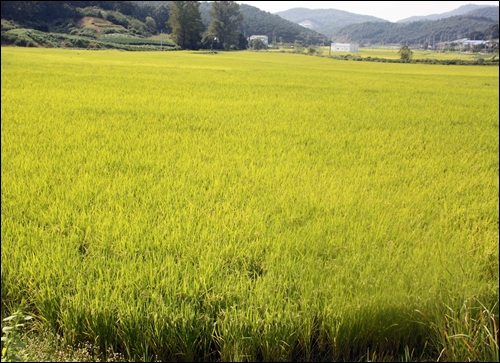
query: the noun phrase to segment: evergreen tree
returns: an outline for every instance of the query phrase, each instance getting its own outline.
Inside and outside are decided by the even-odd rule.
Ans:
[[[243,16],[240,12],[238,3],[234,1],[213,1],[211,11],[210,9],[210,14],[213,18],[209,26],[208,32],[212,36],[216,37],[218,42],[223,45],[224,49],[229,50],[232,45],[236,46],[239,44],[238,39],[239,32],[238,28],[243,19]]]
[[[201,38],[202,23],[199,9],[200,3],[199,1],[171,1],[168,5],[170,10],[168,23],[172,30],[172,36],[175,42],[183,49],[197,49]]]

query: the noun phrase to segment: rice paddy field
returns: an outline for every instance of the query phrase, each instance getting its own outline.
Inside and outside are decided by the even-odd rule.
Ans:
[[[367,57],[391,59],[400,59],[399,51],[400,47],[396,46],[384,46],[362,47],[359,48],[358,52],[340,52],[336,51],[330,52],[330,47],[326,46],[317,48],[325,55],[337,56],[346,55],[359,56],[365,58]],[[418,60],[416,59],[455,60],[459,60],[470,61],[481,58],[485,59],[489,59],[495,54],[491,53],[484,53],[486,54],[479,53],[451,51],[437,51],[412,49],[413,54],[411,59]]]
[[[338,61],[327,58],[272,52],[121,52],[1,47],[1,296],[2,318],[21,307],[47,329],[62,336],[67,344],[90,342],[103,351],[122,352],[129,360],[208,361],[498,361],[499,217],[499,67],[425,65]]]

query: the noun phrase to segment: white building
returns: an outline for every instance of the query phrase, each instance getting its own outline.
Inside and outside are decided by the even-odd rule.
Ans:
[[[264,35],[252,35],[251,37],[250,35],[249,41],[251,41],[255,39],[260,39],[266,45],[268,45],[268,36]]]
[[[306,28],[312,29],[314,26],[314,24],[309,20],[305,20],[301,22],[298,24]]]
[[[487,41],[481,40],[466,40],[462,42],[462,45],[465,46],[469,45],[471,46],[480,45],[484,45],[488,42]]]
[[[344,52],[346,51],[351,52],[358,52],[359,48],[359,45],[357,44],[337,43],[331,43],[331,51]]]

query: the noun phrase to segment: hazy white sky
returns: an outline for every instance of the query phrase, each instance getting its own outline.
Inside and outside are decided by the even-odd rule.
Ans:
[[[466,4],[489,5],[499,6],[499,1],[476,1],[473,0],[469,1],[237,1],[239,4],[244,3],[268,12],[273,13],[299,7],[311,9],[333,9],[342,10],[363,15],[369,15],[388,20],[393,22],[413,16],[422,16],[447,12]]]

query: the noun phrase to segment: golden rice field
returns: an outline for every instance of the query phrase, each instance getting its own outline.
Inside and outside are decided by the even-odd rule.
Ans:
[[[333,57],[350,55],[354,57],[368,58],[368,57],[391,60],[400,59],[399,48],[401,47],[393,45],[394,46],[384,46],[360,47],[357,52],[341,51],[331,51],[330,46],[322,46],[315,48],[324,56],[331,56]],[[451,51],[436,51],[428,50],[412,49],[412,60],[452,60],[473,61],[481,58],[487,60],[491,59],[494,54],[492,53],[479,53]],[[278,50],[272,49],[268,50],[268,52],[293,52],[293,49],[285,49],[287,48]]]
[[[1,296],[3,317],[21,307],[45,327],[61,334],[69,345],[86,341],[126,355],[130,360],[209,361],[314,361],[318,360],[361,361],[498,361],[499,217],[499,67],[423,65],[341,61],[295,54],[255,52],[133,52],[14,48],[1,47]]]
[[[444,52],[440,51],[425,50],[413,49],[412,59],[417,59],[455,60],[461,60],[470,61],[479,58],[483,58],[488,59],[494,55],[492,54],[470,53],[466,52],[448,51]],[[371,47],[359,48],[359,52],[354,53],[362,57],[376,57],[390,59],[400,59],[400,54],[398,53],[400,48],[395,46],[389,46],[383,47]],[[332,52],[332,55],[341,54],[353,54],[348,52]]]

